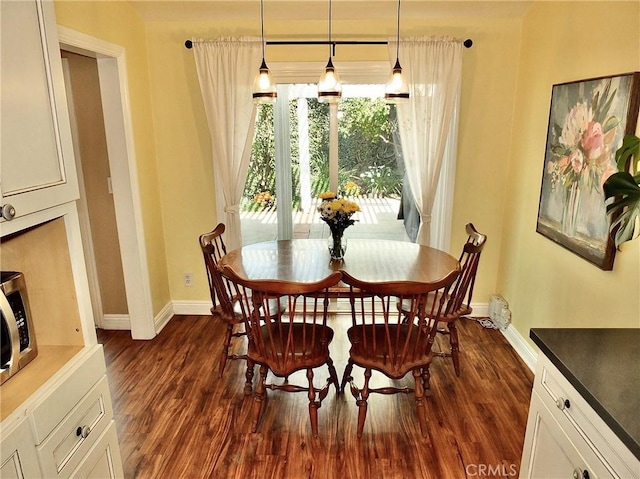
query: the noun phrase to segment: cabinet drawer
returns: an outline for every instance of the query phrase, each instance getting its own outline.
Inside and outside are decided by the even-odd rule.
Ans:
[[[41,445],[37,449],[45,476],[49,478],[69,477],[70,473],[75,469],[101,434],[108,426],[113,416],[106,375],[102,378],[77,405]]]
[[[619,478],[581,436],[563,428],[557,419],[557,415],[545,406],[538,393],[534,390],[531,400],[530,413],[527,426],[527,435],[520,479],[548,479],[554,477],[601,479],[610,479]]]
[[[111,421],[107,429],[103,434],[96,442],[88,453],[83,461],[73,473],[71,477],[75,479],[112,479],[124,477],[122,463],[120,458],[116,431],[114,421]]]
[[[58,383],[54,385],[55,389],[27,413],[32,423],[32,428],[36,445],[41,444],[56,426],[64,419],[67,414],[106,373],[106,369],[102,346],[98,345],[88,352],[88,357],[75,368],[63,376]]]
[[[534,384],[534,388],[538,393],[542,401],[559,424],[574,443],[584,442],[607,467],[610,472],[616,471],[613,477],[638,478],[638,471],[633,471],[634,460],[630,452],[571,384],[545,356],[540,355]]]
[[[579,395],[574,389],[555,368],[552,364],[543,364],[541,370],[540,374],[536,376],[536,380],[540,382],[538,390],[544,403],[562,423],[569,422],[580,430],[591,429],[590,424],[590,420],[585,415],[578,399]]]

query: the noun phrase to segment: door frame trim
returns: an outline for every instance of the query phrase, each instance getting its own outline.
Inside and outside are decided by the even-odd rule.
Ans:
[[[157,327],[154,320],[144,233],[132,122],[131,118],[125,48],[62,26],[58,26],[59,48],[97,59],[108,153],[112,182],[116,218],[130,322],[131,335],[133,339],[152,339],[157,333]]]

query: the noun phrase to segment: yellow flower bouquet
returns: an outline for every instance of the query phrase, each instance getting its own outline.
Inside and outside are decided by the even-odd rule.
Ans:
[[[325,192],[318,195],[322,202],[317,208],[320,214],[322,220],[326,222],[330,229],[332,239],[330,243],[329,249],[332,259],[342,259],[344,254],[345,247],[342,244],[342,239],[345,229],[356,222],[352,217],[355,213],[360,211],[358,204],[352,201],[338,197],[334,192]]]

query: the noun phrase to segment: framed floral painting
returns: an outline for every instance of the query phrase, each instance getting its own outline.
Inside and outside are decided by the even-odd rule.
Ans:
[[[615,247],[609,231],[610,220],[606,215],[606,208],[602,185],[609,176],[616,172],[615,151],[620,147],[624,134],[635,132],[640,102],[640,72],[597,78],[553,85],[536,231],[604,270],[612,270],[615,253]]]

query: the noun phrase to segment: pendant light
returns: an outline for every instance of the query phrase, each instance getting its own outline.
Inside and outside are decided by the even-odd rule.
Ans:
[[[259,72],[254,81],[253,92],[253,97],[254,103],[274,103],[277,97],[276,88],[269,70],[266,64],[265,57],[264,21],[264,0],[261,0],[261,30],[262,52],[262,62],[259,69]]]
[[[402,73],[402,67],[400,66],[399,57],[400,27],[400,0],[398,0],[397,15],[397,27],[396,60],[394,67],[393,67],[390,79],[385,89],[385,101],[389,103],[396,103],[405,101],[409,99],[409,90],[408,85]]]
[[[320,102],[335,103],[339,100],[342,94],[342,89],[339,77],[332,62],[333,50],[332,38],[331,34],[332,18],[332,5],[331,0],[329,0],[329,59],[324,71],[321,76],[318,83],[318,99]]]

